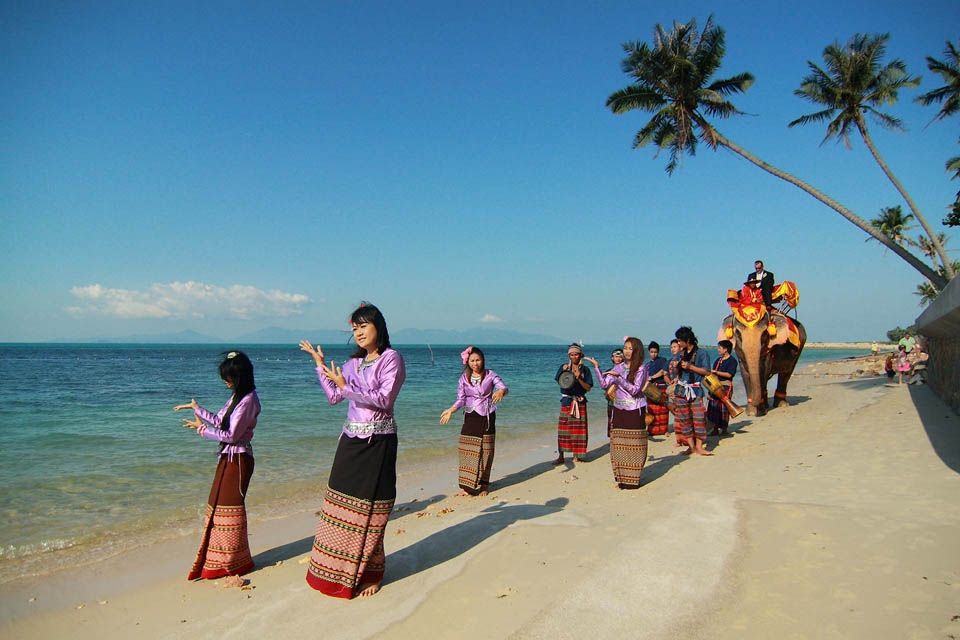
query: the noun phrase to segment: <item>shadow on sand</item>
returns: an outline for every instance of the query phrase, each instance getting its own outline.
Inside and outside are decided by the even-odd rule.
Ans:
[[[518,521],[534,519],[562,511],[568,503],[568,498],[559,497],[547,501],[544,505],[530,504],[509,504],[503,501],[482,510],[479,514],[468,520],[436,532],[405,548],[390,554],[387,558],[387,572],[385,584],[404,579],[455,558]]]
[[[926,385],[909,385],[909,391],[913,402],[929,440],[936,453],[944,463],[955,472],[960,473],[960,417],[955,413]]]

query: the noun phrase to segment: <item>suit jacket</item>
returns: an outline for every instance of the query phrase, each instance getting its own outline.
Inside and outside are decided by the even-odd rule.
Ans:
[[[760,286],[764,301],[767,306],[772,306],[772,292],[774,285],[774,274],[766,269],[760,285]],[[751,281],[756,280],[757,275],[755,271],[749,274],[746,281]]]

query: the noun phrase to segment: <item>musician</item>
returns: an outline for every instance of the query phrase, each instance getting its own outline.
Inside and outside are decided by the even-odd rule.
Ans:
[[[558,459],[554,461],[555,465],[564,464],[564,451],[571,451],[574,462],[582,461],[586,453],[588,436],[587,402],[585,397],[594,384],[590,369],[582,364],[583,353],[581,346],[575,343],[568,346],[568,362],[562,365],[556,373],[555,380],[559,381],[561,374],[569,370],[575,378],[571,387],[561,389],[561,411],[558,422]]]
[[[669,367],[667,360],[659,355],[660,345],[655,341],[651,341],[647,348],[650,360],[644,364],[648,374],[649,383],[664,391],[666,390]],[[653,417],[653,422],[649,425],[649,435],[661,435],[668,432],[669,412],[667,406],[648,402],[647,410]]]
[[[612,385],[606,390],[607,410],[607,415],[608,419],[607,424],[607,434],[609,438],[612,421],[615,394],[616,390],[616,385]],[[615,367],[623,362],[624,362],[624,354],[623,350],[618,348],[613,350],[611,354],[611,358],[612,366]]]
[[[670,350],[671,356],[668,363],[668,367],[665,379],[666,385],[675,385],[679,379],[680,363],[682,355],[678,340],[674,339],[670,341]],[[676,422],[676,417],[674,420],[674,430],[676,441],[674,448],[679,448],[688,445],[687,441],[682,435]],[[668,406],[675,408],[673,394],[668,395]]]
[[[715,361],[711,371],[719,378],[728,398],[732,395],[733,379],[738,367],[738,362],[731,354],[733,347],[732,342],[728,340],[721,340],[718,344],[719,357]],[[712,427],[708,435],[715,435],[719,432],[724,435],[728,433],[729,417],[729,410],[723,402],[711,395],[709,399],[706,416],[706,420]]]
[[[706,351],[699,348],[697,339],[692,329],[687,326],[681,326],[675,333],[681,352],[677,384],[674,390],[675,429],[679,428],[681,435],[687,440],[688,448],[683,454],[713,455],[704,448],[706,434],[705,408],[703,403],[704,389],[701,384],[703,377],[710,373],[710,358]]]
[[[760,288],[764,303],[768,309],[772,309],[772,295],[774,284],[774,273],[765,270],[762,260],[757,260],[755,263],[755,272],[750,273],[745,284]]]

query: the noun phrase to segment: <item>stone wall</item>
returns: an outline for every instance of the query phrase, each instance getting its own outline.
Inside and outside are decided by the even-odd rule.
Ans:
[[[960,277],[956,277],[945,288],[931,305],[917,318],[916,323],[919,332],[927,338],[929,358],[927,369],[927,379],[930,386],[941,398],[956,410],[960,411]]]

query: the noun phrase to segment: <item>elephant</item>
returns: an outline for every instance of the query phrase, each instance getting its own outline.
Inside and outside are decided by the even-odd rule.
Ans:
[[[735,351],[740,363],[740,370],[748,397],[747,416],[761,416],[766,414],[768,407],[767,384],[771,377],[778,374],[777,389],[775,393],[775,407],[785,406],[789,404],[786,398],[787,384],[793,372],[806,341],[806,331],[799,321],[793,320],[780,313],[770,314],[763,305],[758,305],[760,315],[749,325],[734,313],[723,319],[718,340],[729,339],[734,343]],[[768,326],[771,319],[777,331],[771,336]],[[796,329],[791,338],[790,324]]]

